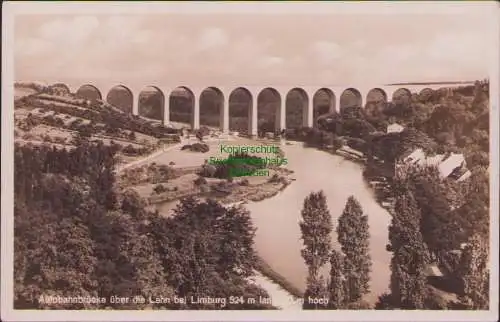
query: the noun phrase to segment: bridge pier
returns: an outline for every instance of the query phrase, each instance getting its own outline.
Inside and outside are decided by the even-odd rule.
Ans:
[[[192,130],[198,130],[200,127],[200,96],[198,93],[194,93],[193,91],[194,100],[193,105],[192,124],[191,123]]]
[[[223,103],[221,108],[220,115],[219,125],[221,129],[224,134],[228,134],[229,132],[229,96],[231,95],[227,94],[227,95],[223,93]]]

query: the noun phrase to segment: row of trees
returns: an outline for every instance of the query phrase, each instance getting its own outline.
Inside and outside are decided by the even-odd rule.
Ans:
[[[369,292],[369,287],[371,267],[371,258],[369,254],[369,232],[368,217],[364,214],[360,204],[353,196],[349,197],[342,214],[339,218],[336,232],[341,251],[332,249],[331,240],[332,225],[331,218],[324,193],[320,191],[311,193],[304,201],[300,226],[304,247],[301,252],[308,269],[308,273],[306,291],[304,295],[304,309],[356,309],[367,308],[367,304],[363,300],[363,296]],[[321,267],[328,262],[330,263],[330,278],[326,282],[320,271]],[[309,298],[329,298],[328,305],[308,303]]]

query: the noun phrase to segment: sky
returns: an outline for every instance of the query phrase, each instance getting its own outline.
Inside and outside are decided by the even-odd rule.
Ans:
[[[158,82],[175,80],[196,82],[258,84],[265,82],[279,85],[300,84],[354,84],[358,82],[384,83],[414,81],[453,81],[481,79],[487,77],[494,48],[488,38],[494,30],[490,20],[479,14],[341,14],[321,15],[308,13],[300,14],[209,14],[203,15],[171,13],[152,15],[67,15],[16,15],[14,23],[14,71],[16,80],[38,80],[51,82],[70,78],[83,82],[90,82],[95,79],[123,79],[123,82],[153,79]]]

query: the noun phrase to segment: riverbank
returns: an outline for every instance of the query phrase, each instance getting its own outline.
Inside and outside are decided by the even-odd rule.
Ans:
[[[207,142],[211,147],[212,153],[199,153],[181,150],[182,145],[190,143],[185,141],[170,147],[164,150],[145,157],[122,169],[122,174],[132,169],[131,178],[138,179],[142,176],[138,173],[132,173],[136,169],[141,168],[169,166],[175,171],[183,174],[178,177],[170,180],[158,180],[159,176],[154,174],[148,177],[157,179],[155,183],[148,182],[132,186],[141,196],[148,200],[150,210],[155,208],[163,215],[169,216],[172,210],[180,199],[190,196],[195,196],[201,199],[211,198],[217,200],[227,207],[234,205],[263,201],[273,197],[286,189],[294,180],[292,176],[293,172],[284,167],[273,167],[270,171],[270,177],[245,177],[235,178],[231,184],[226,179],[206,178],[208,184],[203,188],[193,183],[199,177],[196,173],[200,168],[200,164],[213,153],[218,151],[213,147],[224,141],[236,141],[236,143],[249,145],[256,143],[242,138],[231,138],[227,140],[214,139]],[[252,277],[252,281],[267,291],[272,300],[274,305],[282,309],[301,309],[300,300],[303,296],[302,292],[269,265],[257,253],[255,267],[255,276]],[[229,195],[215,189],[206,192],[206,187],[217,187],[219,186],[231,187]],[[277,145],[275,141],[265,142],[259,141],[259,144]],[[164,191],[158,194],[153,190],[160,185]],[[194,160],[199,161],[198,166],[193,166]],[[182,159],[189,159],[190,163],[186,164]]]

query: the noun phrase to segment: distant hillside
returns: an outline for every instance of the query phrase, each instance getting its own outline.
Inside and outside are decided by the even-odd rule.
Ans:
[[[385,84],[390,86],[394,85],[395,86],[402,85],[440,85],[457,84],[455,85],[462,84],[471,84],[475,82],[473,81],[442,81],[438,82],[407,82],[395,83]]]
[[[178,130],[165,127],[159,122],[124,113],[118,108],[100,100],[89,100],[77,97],[71,93],[60,91],[60,87],[39,86],[33,82],[32,84],[15,84],[15,90],[17,98],[14,105],[15,119],[15,141],[21,144],[47,144],[61,147],[74,148],[82,140],[101,141],[106,145],[115,145],[121,152],[121,156],[132,158],[149,153],[158,147],[161,142],[179,142]]]

